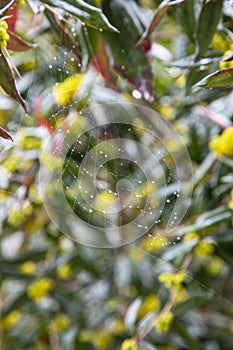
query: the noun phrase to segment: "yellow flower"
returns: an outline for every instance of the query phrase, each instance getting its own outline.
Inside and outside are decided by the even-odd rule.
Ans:
[[[36,280],[29,285],[27,291],[28,297],[34,301],[37,302],[44,298],[46,296],[47,296],[53,287],[53,283],[51,279],[47,278],[42,278]]]
[[[70,321],[67,315],[65,314],[57,314],[54,319],[51,321],[49,326],[52,332],[57,333],[61,333],[67,330],[68,329],[70,325]]]
[[[186,234],[183,239],[183,243],[184,241],[185,243],[191,241],[195,239],[198,239],[199,236],[198,236],[197,232],[190,232]]]
[[[141,306],[138,313],[138,319],[140,319],[146,315],[147,314],[151,312],[155,312],[159,311],[160,307],[160,302],[159,298],[155,295],[149,295],[144,301]]]
[[[16,155],[12,155],[3,162],[2,165],[8,172],[13,173],[15,172],[18,167],[20,161],[20,157]]]
[[[80,334],[80,341],[92,343],[97,350],[108,350],[111,348],[112,342],[112,336],[107,331],[103,330],[98,330],[97,332],[91,331],[81,331]]]
[[[175,115],[174,108],[169,105],[163,104],[165,105],[161,105],[159,109],[159,114],[160,112],[162,116],[163,116],[169,120],[175,119],[174,118]]]
[[[175,84],[178,88],[183,89],[185,86],[186,81],[185,76],[185,74],[180,75],[175,81]]]
[[[53,89],[53,92],[56,103],[61,106],[65,106],[69,104],[74,96],[76,92],[81,86],[83,82],[84,76],[83,74],[78,74],[69,77],[62,82],[55,85]]]
[[[112,204],[116,201],[117,197],[114,193],[106,192],[101,192],[97,194],[95,198],[95,205],[96,209],[102,212],[107,212]]]
[[[130,247],[128,251],[128,254],[131,260],[135,262],[139,262],[142,261],[142,260],[145,256],[145,252],[144,252],[140,250],[138,250],[133,247],[132,248]]]
[[[214,152],[218,157],[224,155],[224,156],[233,157],[233,127],[228,127],[230,128],[225,129],[221,135],[217,136],[216,136],[210,141],[209,146],[210,150]]]
[[[9,41],[10,37],[8,33],[7,32],[8,26],[6,21],[0,21],[0,49],[5,49],[7,46],[7,42]]]
[[[65,265],[60,265],[57,269],[57,273],[58,277],[65,280],[70,279],[70,278],[72,275],[72,271],[69,265],[63,264]]]
[[[158,333],[163,333],[169,331],[170,328],[173,321],[174,317],[173,313],[169,311],[162,313],[155,322],[155,327]]]
[[[15,310],[15,311],[10,312],[2,321],[1,323],[3,328],[6,329],[10,329],[12,328],[20,322],[22,315],[20,311]]]
[[[36,270],[36,264],[32,261],[28,261],[24,263],[22,263],[19,267],[19,271],[24,274],[29,275],[33,274]]]
[[[194,250],[194,254],[201,257],[209,257],[213,254],[214,250],[214,246],[208,243],[203,240],[197,244],[197,245]]]
[[[25,214],[19,209],[11,208],[8,214],[8,219],[7,219],[9,224],[14,227],[17,227],[23,224],[25,220]]]
[[[211,258],[211,259],[208,264],[207,263],[206,269],[209,275],[216,277],[220,275],[223,271],[225,265],[223,260],[219,258],[215,257],[216,258]]]
[[[233,61],[221,61],[219,64],[220,68],[222,69],[229,68],[233,68]],[[229,51],[225,51],[223,56],[223,60],[224,59],[230,56],[230,54],[231,56],[233,52],[228,50]]]
[[[121,346],[121,349],[119,350],[138,350],[138,347],[133,339],[128,339],[124,340],[124,341]]]
[[[40,138],[36,138],[38,137],[20,135],[19,140],[18,138],[17,144],[21,147],[26,150],[41,149],[41,146],[42,142]]]
[[[100,331],[95,332],[92,337],[92,339],[91,341],[94,346],[97,350],[108,350],[111,348],[112,342],[112,337],[109,332],[108,332],[104,330],[100,330]]]
[[[187,300],[188,294],[185,288],[181,287],[178,287],[176,290],[176,294],[174,300],[173,299],[173,304],[178,304],[180,302],[184,301],[186,298]]]
[[[224,51],[233,49],[233,44],[231,40],[228,37],[218,33],[216,33],[213,38],[212,43],[212,48],[220,51]]]
[[[123,320],[115,320],[113,326],[112,333],[115,335],[120,335],[124,334],[126,330],[125,328],[125,324]]]
[[[229,209],[233,210],[233,199],[231,200],[230,201],[228,204]]]
[[[162,236],[158,235],[156,236],[150,236],[145,239],[142,244],[142,249],[144,249],[148,252],[151,252],[155,250],[159,250],[164,248],[168,242],[167,238],[166,238]]]
[[[26,4],[27,0],[17,0],[17,5],[18,7],[22,7]]]
[[[108,311],[115,311],[117,309],[121,306],[121,303],[119,299],[117,298],[111,298],[113,299],[109,299],[106,304],[106,307]]]
[[[232,319],[229,323],[229,329],[233,334],[233,321]]]
[[[174,274],[170,273],[164,273],[160,274],[158,278],[159,282],[164,284],[166,288],[171,289],[176,287],[180,287],[187,277],[187,273],[185,271],[181,271],[179,272]]]
[[[228,204],[229,209],[233,210],[233,189],[231,192],[231,198]]]

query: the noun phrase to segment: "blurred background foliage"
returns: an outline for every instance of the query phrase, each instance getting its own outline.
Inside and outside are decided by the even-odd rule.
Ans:
[[[40,0],[16,1],[3,0],[0,6],[0,124],[1,146],[0,161],[0,223],[1,235],[0,268],[1,297],[0,350],[22,349],[55,350],[110,350],[156,350],[231,350],[233,346],[233,283],[232,266],[233,233],[232,224],[233,196],[233,127],[233,2],[228,0],[102,0]],[[47,216],[39,190],[40,148],[50,135],[56,135],[56,131],[73,109],[80,111],[94,103],[119,102],[139,103],[162,114],[181,134],[187,147],[192,161],[194,187],[192,200],[186,216],[172,237],[166,238],[161,220],[143,237],[132,244],[113,249],[95,249],[79,245],[58,231]],[[57,167],[55,159],[51,165]]]

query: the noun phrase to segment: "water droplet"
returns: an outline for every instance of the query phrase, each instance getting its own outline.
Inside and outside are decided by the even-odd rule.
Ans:
[[[142,96],[141,92],[137,90],[133,90],[132,92],[132,96],[136,99],[141,99],[142,97]]]

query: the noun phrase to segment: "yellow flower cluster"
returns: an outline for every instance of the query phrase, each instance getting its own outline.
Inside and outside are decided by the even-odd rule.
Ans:
[[[2,327],[7,330],[8,329],[10,329],[16,326],[20,321],[22,316],[20,311],[15,310],[11,312],[1,321],[1,327]]]
[[[209,243],[203,240],[196,245],[196,246],[194,250],[194,254],[199,256],[202,257],[208,257],[212,256],[212,255],[214,251],[214,246]]]
[[[110,207],[117,199],[116,195],[112,193],[108,192],[101,192],[97,194],[95,198],[95,205],[96,209],[102,212],[107,212],[110,208]]]
[[[28,287],[27,292],[29,298],[36,302],[40,301],[42,299],[46,296],[47,296],[53,287],[53,283],[51,279],[47,278],[40,278],[31,283]]]
[[[213,38],[212,43],[212,48],[223,52],[229,50],[233,49],[233,44],[231,40],[226,36],[222,35],[218,33],[216,33]]]
[[[170,328],[173,321],[174,317],[173,313],[170,311],[166,311],[159,316],[155,322],[155,327],[157,332],[160,333],[164,333],[168,331],[169,331]]]
[[[128,339],[124,340],[124,341],[121,346],[121,350],[138,350],[138,347],[133,339]]]
[[[57,268],[57,274],[59,278],[66,280],[70,279],[70,278],[72,275],[72,271],[69,265],[65,264],[61,265]]]
[[[231,61],[224,61],[224,60],[220,62],[219,65],[221,69],[229,68],[233,68],[233,60]],[[224,59],[230,56],[230,54],[231,56],[233,52],[228,50],[224,52],[223,59]]]
[[[25,214],[21,211],[19,209],[13,208],[9,211],[8,215],[8,219],[7,220],[10,225],[14,227],[17,227],[21,225],[25,222]]]
[[[17,0],[17,5],[18,7],[22,7],[26,4],[27,0]]]
[[[172,274],[173,273],[164,273],[160,274],[158,279],[160,283],[162,283],[164,284],[166,288],[171,289],[175,288],[179,288],[186,279],[187,277],[187,273],[184,271],[180,271],[180,272]]]
[[[206,266],[207,273],[211,276],[216,277],[220,276],[222,274],[225,265],[223,260],[217,257],[213,257]]]
[[[175,297],[173,301],[173,305],[178,304],[180,302],[185,301],[183,300],[187,299],[188,295],[188,293],[185,288],[181,287],[178,287],[176,290],[176,292]]]
[[[7,34],[8,25],[6,21],[0,21],[0,49],[5,49],[7,46],[7,42],[9,41],[10,37],[8,33]]]
[[[11,156],[7,158],[7,159],[3,161],[2,165],[8,172],[13,173],[15,172],[18,167],[19,163],[21,159],[18,155],[11,155]]]
[[[118,320],[114,320],[112,330],[112,334],[115,334],[113,335],[118,336],[124,334],[126,330],[124,321],[120,319],[116,319]]]
[[[210,141],[209,146],[210,150],[214,152],[218,157],[221,156],[233,157],[233,127],[228,127],[230,128],[225,129],[221,135],[217,136],[216,136]]]
[[[138,313],[138,319],[140,319],[146,315],[150,312],[155,312],[159,311],[160,307],[160,302],[159,298],[155,295],[149,295],[144,301],[141,306]]]
[[[228,206],[232,211],[233,209],[233,189],[231,192],[231,198],[228,204]]]
[[[35,273],[36,269],[36,264],[32,261],[28,261],[24,263],[22,263],[19,267],[19,271],[24,274],[29,275],[33,275],[31,274]]]
[[[62,82],[55,85],[53,89],[53,93],[56,103],[61,106],[65,106],[69,104],[74,96],[77,90],[80,88],[83,81],[84,75],[82,74],[78,74],[80,75],[74,75],[69,77]]]
[[[70,324],[70,321],[67,315],[65,314],[58,314],[50,323],[49,327],[52,332],[57,333],[61,333],[65,331],[69,328]]]
[[[158,236],[150,236],[145,239],[142,244],[142,249],[144,249],[148,252],[153,252],[151,251],[159,250],[165,248],[165,247],[168,243],[168,239],[162,236],[156,235]]]
[[[189,242],[195,239],[198,239],[199,237],[197,233],[198,232],[193,231],[188,233],[184,236],[183,241],[184,243]]]
[[[108,350],[111,348],[112,342],[112,337],[109,332],[108,332],[105,330],[101,330],[97,331],[84,331],[80,332],[80,340],[83,342],[88,342],[93,344],[95,349],[100,350]]]

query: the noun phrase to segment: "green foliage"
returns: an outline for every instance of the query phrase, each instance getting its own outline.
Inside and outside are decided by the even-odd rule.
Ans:
[[[78,0],[32,1],[20,2],[4,0],[0,6],[0,21],[8,21],[9,40],[0,53],[0,163],[0,286],[1,290],[0,349],[61,350],[155,350],[218,349],[231,350],[233,346],[232,298],[233,244],[232,212],[233,208],[233,127],[232,57],[233,43],[233,8],[228,0],[190,0],[182,1],[122,0],[84,1]],[[119,211],[117,227],[134,220],[144,208],[155,208],[166,192],[167,200],[161,214],[150,226],[145,234],[128,244],[109,249],[93,248],[80,244],[67,232],[73,216],[66,222],[64,213],[54,214],[56,226],[51,218],[50,205],[59,208],[56,182],[47,177],[46,187],[40,184],[48,173],[61,182],[67,213],[78,217],[94,226],[94,237],[99,239],[110,207],[115,203],[117,191],[121,192],[125,201]],[[122,138],[121,147],[127,138],[136,145],[145,145],[154,155],[162,144],[152,138],[149,126],[156,122],[151,110],[161,114],[166,122],[159,124],[158,133],[167,151],[158,156],[157,183],[148,183],[147,174],[154,170],[153,159],[146,159],[141,173],[137,163],[114,157],[117,151],[117,137]],[[173,155],[177,155],[179,143],[169,131],[172,126],[179,132],[188,151],[193,169],[192,177],[185,178],[190,172],[183,158],[177,164],[183,178],[181,184],[189,196],[193,185],[192,196],[188,208],[181,208],[186,214],[174,231],[169,232],[166,228],[177,197],[176,179],[168,173],[175,168]],[[96,163],[101,164],[103,156],[109,159],[96,175],[98,190],[93,193],[93,212],[87,212],[85,194],[94,189],[90,174],[85,174],[82,179],[83,188],[78,187],[82,157],[94,154]],[[94,129],[90,128],[90,111],[95,110],[95,106],[101,107],[105,124]],[[74,232],[86,242],[89,231],[74,225]],[[138,159],[145,158],[144,148],[137,146],[132,152]],[[148,109],[148,114],[138,113],[144,110],[130,107],[135,104]],[[81,135],[78,142],[68,146],[77,135]],[[124,180],[128,181],[126,187],[116,188]],[[112,126],[119,116],[125,121]],[[135,225],[135,232],[125,232],[134,238],[137,232]],[[128,199],[133,207],[124,209]],[[116,217],[109,216],[109,222],[113,223]],[[52,145],[46,147],[48,139]]]

